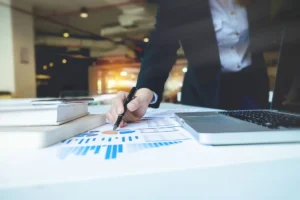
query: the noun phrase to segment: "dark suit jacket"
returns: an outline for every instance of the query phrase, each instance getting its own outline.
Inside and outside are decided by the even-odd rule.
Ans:
[[[146,47],[144,56],[142,60],[141,70],[138,77],[137,88],[148,88],[158,94],[158,100],[156,104],[149,106],[157,108],[161,101],[165,83],[172,67],[176,63],[177,53],[181,43],[188,62],[188,72],[186,73],[182,90],[182,103],[185,104],[209,107],[218,107],[219,95],[219,84],[221,68],[217,43],[208,0],[160,0],[158,9],[155,30],[151,33],[150,41]],[[254,66],[264,67],[264,61],[262,53],[265,50],[273,47],[276,42],[280,43],[281,27],[278,23],[272,23],[270,16],[270,1],[266,0],[256,0],[248,6],[248,17],[250,33],[250,49],[252,53],[253,61]]]

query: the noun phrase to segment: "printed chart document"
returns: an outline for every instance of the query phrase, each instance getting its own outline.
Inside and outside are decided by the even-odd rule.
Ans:
[[[51,147],[35,151],[10,153],[0,152],[0,189],[7,188],[35,186],[44,184],[67,183],[65,182],[95,180],[103,178],[121,177],[132,175],[143,174],[200,168],[217,167],[236,164],[280,159],[298,156],[300,157],[300,152],[297,145],[268,146],[254,145],[250,147],[244,146],[229,146],[222,147],[204,146],[195,141],[189,132],[188,132],[176,123],[173,118],[155,118],[151,119],[147,119],[137,123],[132,123],[125,127],[112,131],[113,126],[110,123],[63,141]]]
[[[186,131],[173,119],[165,119],[142,120],[141,122],[129,124],[126,127],[117,129],[116,131],[112,131],[113,126],[111,124],[107,124],[98,128],[64,141],[52,148],[59,148],[59,158],[64,159],[68,157],[80,156],[84,156],[88,154],[100,154],[99,156],[106,160],[115,159],[125,153],[129,153],[148,149],[161,148],[167,146],[178,145],[187,140],[191,140],[193,139],[190,134]]]

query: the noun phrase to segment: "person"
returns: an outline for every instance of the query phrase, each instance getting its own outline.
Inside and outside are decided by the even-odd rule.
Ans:
[[[151,34],[150,41],[145,49],[137,84],[138,90],[135,98],[127,106],[128,110],[119,127],[125,126],[127,122],[140,120],[146,112],[148,107],[158,108],[162,99],[163,90],[170,71],[176,60],[176,52],[182,45],[188,64],[188,70],[185,74],[182,90],[181,103],[187,105],[226,109],[226,110],[245,109],[262,109],[268,107],[269,82],[263,55],[263,51],[274,48],[274,44],[280,40],[281,35],[280,26],[272,23],[270,19],[270,2],[266,0],[206,0],[202,1],[196,0],[174,0],[170,1],[159,1],[155,29]],[[118,115],[124,111],[123,103],[128,93],[120,91],[114,100],[106,116],[111,123],[115,123]]]

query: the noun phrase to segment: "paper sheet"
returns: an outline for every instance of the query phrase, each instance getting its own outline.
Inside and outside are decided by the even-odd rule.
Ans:
[[[61,142],[51,148],[60,148],[57,156],[61,159],[65,159],[68,157],[79,156],[85,156],[88,154],[96,155],[102,159],[106,160],[115,159],[122,154],[135,152],[140,150],[156,148],[161,148],[167,146],[177,145],[186,140],[191,140],[192,138],[190,134],[181,127],[177,123],[174,119],[155,119],[151,120],[143,120],[138,123],[133,123],[124,128],[117,129],[117,131],[113,133],[111,124],[107,124],[98,128]],[[159,121],[163,123],[158,123]]]

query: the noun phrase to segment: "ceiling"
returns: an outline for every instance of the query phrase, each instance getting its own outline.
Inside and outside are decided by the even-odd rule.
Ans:
[[[22,1],[27,3],[33,5],[37,11],[45,11],[46,13],[57,12],[61,12],[72,11],[80,9],[82,6],[89,7],[96,7],[105,5],[109,4],[107,0],[22,0]],[[118,0],[120,2],[124,0]]]
[[[92,35],[97,35],[107,37],[105,38],[123,37],[141,40],[153,27],[156,9],[156,5],[148,0],[72,0],[15,0],[17,6],[18,1],[29,4],[33,6],[33,10],[37,17],[35,19],[35,29],[40,32],[61,34],[63,30],[67,29],[73,35],[83,35],[87,36]],[[85,7],[88,9],[89,17],[84,19],[79,16],[81,7]],[[126,25],[134,25],[134,28],[129,29]],[[45,20],[45,17],[51,20]]]

